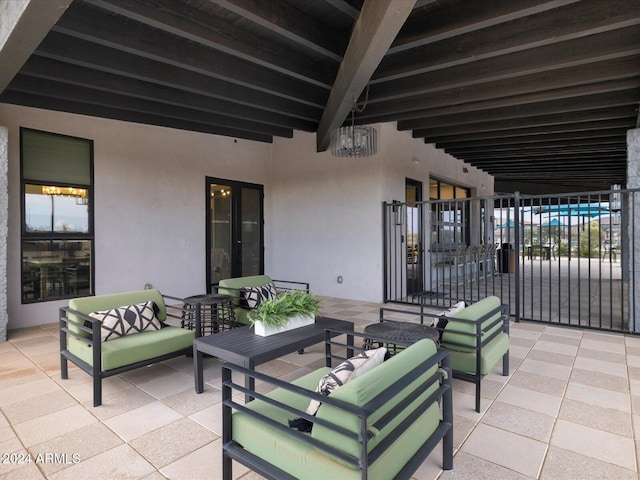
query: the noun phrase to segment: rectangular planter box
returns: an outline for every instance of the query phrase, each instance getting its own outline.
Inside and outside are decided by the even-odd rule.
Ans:
[[[309,325],[315,323],[315,316],[305,316],[301,315],[299,316],[291,317],[286,325],[278,328],[264,325],[261,321],[256,321],[254,325],[255,333],[261,336],[268,336]]]

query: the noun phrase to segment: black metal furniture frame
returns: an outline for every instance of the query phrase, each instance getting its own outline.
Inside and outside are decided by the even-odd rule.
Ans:
[[[315,324],[280,333],[266,337],[257,336],[251,327],[246,326],[208,336],[201,337],[194,340],[193,349],[195,387],[196,393],[202,393],[204,389],[203,372],[203,354],[208,354],[226,361],[237,363],[252,370],[258,365],[321,342],[325,339],[325,328],[340,329],[347,331],[353,331],[353,322],[322,317],[317,317]],[[254,391],[254,378],[248,375],[246,388]]]
[[[234,410],[243,412],[259,422],[264,422],[301,442],[308,444],[361,470],[361,479],[367,480],[367,468],[386,451],[390,449],[406,428],[435,402],[441,401],[441,417],[439,426],[394,479],[409,479],[442,439],[443,453],[443,469],[448,470],[453,467],[453,416],[451,378],[451,361],[449,352],[439,349],[435,355],[421,363],[395,382],[392,388],[387,389],[366,405],[359,407],[339,401],[237,365],[225,363],[222,370],[223,420],[223,480],[232,480],[232,459],[268,478],[274,480],[293,479],[294,477],[247,451],[232,439],[232,414]],[[232,381],[232,376],[250,378],[309,398],[317,400],[360,417],[361,427],[357,439],[361,446],[359,458],[352,457],[305,434],[277,423],[235,402],[232,398],[239,393],[251,394],[257,399],[286,410],[294,417],[300,417],[335,429],[340,427],[283,404],[264,395],[252,392]],[[325,350],[326,366],[331,367],[334,359],[340,362],[353,355],[353,350],[362,351],[364,347],[354,347],[354,337],[383,341],[379,338],[352,331],[327,329],[325,333]],[[368,453],[368,429],[380,430],[393,421],[417,395],[434,384],[439,384],[438,389],[395,428],[393,432]],[[415,386],[414,394],[408,394],[405,401],[373,425],[367,420],[373,415],[400,391],[409,385],[435,364],[440,366],[437,372],[427,380]],[[346,337],[346,344],[333,338],[343,333]],[[345,352],[344,356],[334,353],[333,346]],[[355,436],[351,432],[341,431],[346,435]]]
[[[192,348],[182,349],[174,352],[106,371],[102,370],[101,364],[102,354],[101,329],[101,321],[68,307],[62,307],[59,311],[59,326],[61,373],[61,379],[68,379],[68,360],[93,377],[93,407],[102,405],[102,379],[175,357],[191,354]],[[67,350],[67,335],[71,335],[92,348],[93,360],[91,366]],[[186,310],[186,306],[169,305],[165,303],[167,318],[181,319]],[[200,306],[198,303],[195,307],[195,331],[200,333]],[[166,295],[162,295],[165,300],[184,302],[184,299]],[[85,333],[88,337],[81,334],[69,328],[70,323],[76,329]],[[76,316],[80,321],[70,318],[69,314]],[[188,311],[193,314],[193,309]]]
[[[402,313],[413,315],[420,315],[421,323],[424,323],[424,317],[435,319],[443,318],[452,321],[474,325],[475,329],[475,333],[454,332],[458,335],[474,338],[473,346],[455,342],[446,342],[450,345],[459,346],[465,348],[472,348],[475,352],[476,365],[475,368],[475,373],[453,370],[453,377],[465,381],[470,382],[475,384],[475,410],[480,413],[481,391],[481,382],[483,375],[480,374],[481,370],[481,356],[482,348],[503,332],[509,335],[509,306],[502,303],[499,307],[491,311],[478,319],[474,320],[463,319],[428,313],[421,309],[420,312],[381,307],[380,312],[380,321],[384,321],[384,312]],[[502,376],[509,376],[509,356],[508,352],[502,358]],[[482,336],[485,331],[489,331],[502,322],[502,328],[496,330],[489,336],[483,339]],[[501,314],[496,320],[487,325],[482,329],[483,323],[496,314]],[[434,327],[443,333],[444,327]]]

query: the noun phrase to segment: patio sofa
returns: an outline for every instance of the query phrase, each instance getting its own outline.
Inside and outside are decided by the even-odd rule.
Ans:
[[[102,405],[102,379],[114,375],[171,358],[192,353],[192,346],[195,335],[193,331],[166,324],[168,317],[180,319],[185,311],[184,299],[163,295],[156,289],[70,299],[69,306],[60,309],[59,319],[61,374],[61,379],[68,379],[68,360],[93,377],[93,407]],[[128,334],[120,335],[119,328],[130,328]],[[164,299],[178,302],[174,305],[167,305]],[[196,324],[195,332],[200,332],[200,325]],[[105,329],[111,323],[112,330]],[[137,328],[131,328],[131,324],[135,324]]]
[[[443,470],[451,469],[453,465],[453,426],[450,359],[450,353],[437,349],[433,341],[425,339],[412,345],[325,396],[314,392],[321,378],[331,371],[331,358],[343,360],[351,355],[337,356],[331,348],[337,346],[353,353],[353,337],[365,337],[361,333],[344,331],[345,335],[325,340],[327,365],[290,383],[229,363],[223,364],[223,480],[232,480],[232,459],[269,479],[367,479],[372,480],[409,479],[441,440],[443,449]],[[250,392],[254,400],[245,404],[236,403],[241,394],[249,391],[244,387],[246,377],[252,377],[267,389],[275,388],[266,394]],[[302,432],[290,427],[291,419],[312,421],[311,433]],[[305,413],[312,399],[321,402],[315,416]],[[351,337],[351,344],[340,344],[340,339]]]
[[[454,378],[475,383],[475,410],[480,413],[481,391],[481,380],[486,375],[502,360],[502,376],[509,376],[509,312],[508,305],[501,304],[500,299],[495,296],[489,296],[452,314],[433,314],[425,312],[421,308],[421,312],[402,310],[384,307],[380,308],[380,321],[384,321],[385,312],[393,312],[395,321],[399,315],[406,314],[413,316],[420,315],[422,323],[433,324],[441,333],[440,347],[450,352],[452,357],[452,366]]]
[[[238,277],[220,280],[217,286],[217,293],[230,295],[233,299],[235,319],[236,323],[245,324],[250,324],[248,317],[249,311],[256,306],[251,306],[247,303],[246,296],[251,294],[250,290],[269,292],[268,294],[292,290],[302,290],[309,293],[309,283],[281,280],[274,280],[267,275]]]

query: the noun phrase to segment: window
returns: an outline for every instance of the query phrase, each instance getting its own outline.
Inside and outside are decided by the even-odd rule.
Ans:
[[[452,245],[457,244],[468,244],[469,240],[469,205],[466,199],[470,197],[470,189],[460,186],[451,184],[431,177],[430,182],[430,200],[437,200],[432,202],[431,223],[431,243]]]
[[[48,133],[22,128],[21,132],[22,250],[22,303],[29,303],[93,294],[93,241],[93,208],[91,200],[93,195],[93,141]]]

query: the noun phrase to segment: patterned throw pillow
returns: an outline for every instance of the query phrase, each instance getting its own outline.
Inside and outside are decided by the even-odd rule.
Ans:
[[[101,335],[101,340],[106,341],[147,330],[160,330],[162,326],[160,321],[157,317],[159,310],[154,301],[148,301],[144,303],[120,307],[109,310],[92,312],[90,316],[102,322]]]
[[[269,283],[264,285],[255,287],[246,287],[240,289],[240,296],[246,303],[249,308],[254,309],[258,307],[264,300],[275,298],[278,295],[274,284]]]
[[[377,349],[364,351],[358,355],[347,359],[321,378],[316,389],[317,393],[327,396],[350,380],[362,375],[384,361],[387,351],[386,347],[381,347]],[[303,418],[298,418],[293,420],[289,420],[289,426],[303,432],[311,432],[313,423]],[[315,415],[320,407],[321,403],[312,399],[306,411],[307,415]]]
[[[359,354],[344,361],[327,374],[322,377],[316,389],[317,392],[327,396],[336,389],[345,384],[349,380],[353,379],[383,362],[387,350],[384,346],[377,349],[364,351]],[[311,415],[315,415],[321,403],[313,400],[305,412]]]
[[[445,328],[449,320],[445,317],[455,317],[455,314],[467,307],[466,302],[462,301],[455,304],[445,311],[440,314],[438,319],[434,320],[433,324],[432,326],[436,327],[439,331],[440,342],[442,341],[442,337]]]

